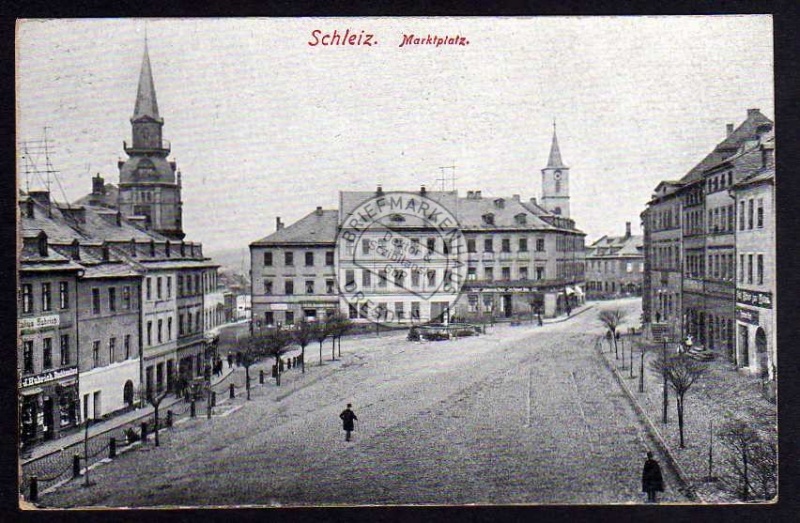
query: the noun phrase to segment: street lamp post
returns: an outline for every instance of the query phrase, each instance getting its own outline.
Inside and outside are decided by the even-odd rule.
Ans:
[[[667,339],[663,337],[662,350],[662,366],[663,388],[663,404],[662,423],[666,424],[668,421],[668,388],[667,383],[666,360],[666,355]]]
[[[642,393],[644,392],[644,361],[645,345],[641,343],[640,348],[640,365],[639,388],[639,392]]]

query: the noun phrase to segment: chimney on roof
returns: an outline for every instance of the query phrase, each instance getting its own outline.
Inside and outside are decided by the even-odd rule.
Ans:
[[[631,222],[626,222],[626,230],[625,237],[626,239],[631,237]]]
[[[48,216],[51,216],[51,212],[49,191],[43,190],[39,190],[35,191],[31,191],[28,193],[30,198],[37,202],[43,206],[47,209]]]
[[[730,123],[726,124],[726,137],[728,137],[733,134],[734,129],[734,125],[733,123]]]
[[[477,199],[481,199],[482,197],[482,191],[478,190],[479,191],[475,191],[475,198]]]
[[[96,195],[100,195],[105,194],[105,187],[104,180],[98,172],[95,177],[92,178],[92,194]]]
[[[420,192],[421,195],[424,196],[426,195],[426,189],[425,185],[421,185]]]
[[[517,202],[520,202],[520,198],[521,199],[519,194],[513,194],[512,197],[513,200]]]
[[[383,192],[382,185],[378,184],[380,185],[377,185],[376,194],[378,196],[382,196],[383,194]]]
[[[474,199],[474,191],[467,191],[467,199]]]
[[[321,206],[317,206],[315,212],[315,213],[317,216],[321,216],[323,215],[323,211]]]
[[[72,259],[77,261],[80,260],[80,243],[78,239],[74,239],[71,244],[71,255]]]
[[[284,228],[284,224],[282,222],[280,217],[276,217],[276,231],[279,231],[283,229]]]
[[[537,201],[535,197],[531,197],[530,199],[530,203],[534,205],[537,205]]]

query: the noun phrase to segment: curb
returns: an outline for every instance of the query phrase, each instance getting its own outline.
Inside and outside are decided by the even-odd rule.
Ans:
[[[601,349],[596,349],[605,366],[612,374],[632,406],[638,417],[644,424],[648,433],[655,442],[661,451],[667,459],[668,464],[678,479],[684,494],[688,497],[690,501],[698,501],[702,503],[706,503],[705,499],[693,488],[688,480],[688,476],[679,463],[672,454],[668,446],[653,422],[646,413],[617,371],[610,363],[603,354]]]

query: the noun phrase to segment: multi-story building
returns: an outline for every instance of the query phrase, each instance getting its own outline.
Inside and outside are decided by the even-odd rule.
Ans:
[[[591,298],[603,298],[617,296],[641,296],[644,267],[643,236],[639,235],[631,235],[631,222],[626,222],[626,232],[624,236],[604,236],[594,242],[587,248],[586,259],[586,295]]]
[[[761,141],[772,130],[772,122],[756,109],[750,109],[744,122],[737,128],[728,123],[725,139],[679,181],[665,181],[660,184],[642,216],[645,233],[645,264],[643,310],[646,323],[669,323],[676,326],[676,336],[692,335],[696,343],[727,357],[734,364],[737,360],[735,348],[735,277],[737,268],[735,226],[736,220],[742,218],[745,209],[738,208],[733,196],[733,186],[763,167]]]
[[[338,211],[318,209],[287,228],[278,219],[276,232],[250,245],[252,274],[252,305],[255,326],[289,324],[300,318],[316,318],[337,310],[357,322],[372,319],[401,323],[439,321],[479,314],[510,317],[538,308],[548,317],[582,300],[584,277],[584,235],[569,216],[569,168],[563,164],[555,132],[547,165],[542,171],[543,202],[523,201],[520,196],[484,198],[481,191],[468,191],[464,198],[455,191],[429,191],[423,186],[419,191],[387,193],[379,186],[376,191],[340,191]],[[428,220],[419,211],[423,204],[435,214],[438,220]],[[465,266],[453,262],[458,258]]]
[[[55,250],[50,243],[50,237],[61,239],[72,238],[72,232],[67,227],[48,218],[49,205],[40,205],[35,200],[47,197],[40,192],[20,197],[20,219],[21,242],[19,258],[18,349],[20,440],[22,445],[30,445],[42,440],[56,438],[60,431],[74,426],[80,422],[79,406],[77,337],[78,327],[77,313],[78,279],[84,270],[82,266]]]
[[[734,204],[740,210],[735,229],[735,249],[738,258],[736,280],[735,314],[737,327],[736,344],[736,362],[738,367],[759,375],[770,383],[775,383],[777,367],[775,303],[776,293],[775,233],[774,136],[768,136],[756,150],[762,155],[762,167],[733,186]],[[768,390],[774,397],[774,385]]]
[[[338,215],[337,210],[325,210],[318,208],[293,224],[286,226],[277,217],[275,233],[250,244],[251,262],[251,285],[253,329],[280,325],[291,325],[303,318],[321,318],[334,312],[339,308],[335,261],[335,245],[337,233]]]

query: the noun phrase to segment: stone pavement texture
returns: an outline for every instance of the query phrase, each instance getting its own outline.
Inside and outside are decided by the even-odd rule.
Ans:
[[[318,366],[316,343],[306,349],[308,361],[305,375],[294,369],[283,376],[283,386],[257,385],[251,402],[239,397],[222,404],[211,421],[197,417],[166,433],[161,447],[143,446],[91,472],[97,486],[83,489],[76,480],[41,498],[41,505],[53,507],[194,506],[266,505],[281,506],[375,504],[643,503],[640,476],[645,450],[654,447],[592,344],[603,329],[590,311],[544,327],[496,325],[488,335],[443,342],[406,342],[404,332],[343,340],[342,359],[330,362],[330,343],[325,345],[323,366]],[[345,442],[338,414],[349,401],[358,416],[353,442]],[[663,501],[686,501],[678,490],[676,478],[664,467],[666,486]]]

